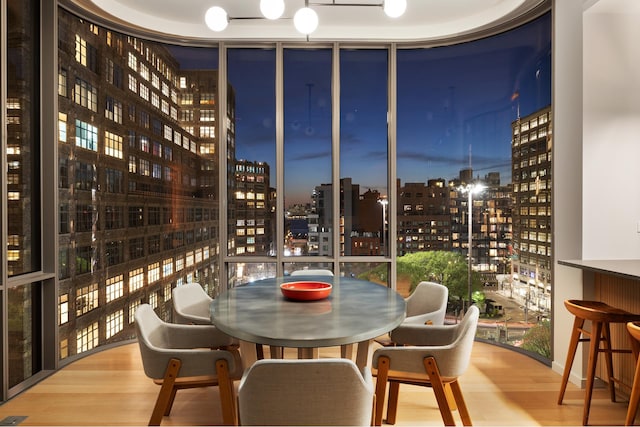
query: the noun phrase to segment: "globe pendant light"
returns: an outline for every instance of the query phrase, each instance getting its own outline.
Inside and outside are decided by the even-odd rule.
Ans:
[[[261,12],[265,18],[272,20],[277,19],[281,17],[284,11],[285,7],[284,0],[260,0],[260,8]]]
[[[208,27],[212,30],[217,32],[222,31],[227,27],[228,23],[228,16],[226,11],[222,8],[217,6],[213,6],[206,11],[205,18],[205,22]]]
[[[397,18],[404,14],[407,6],[406,0],[384,0],[384,4],[383,8],[386,15],[392,18]]]
[[[318,16],[316,12],[312,9],[308,7],[305,7],[300,9],[295,13],[294,18],[294,25],[297,30],[301,33],[307,35],[313,33],[317,29],[318,25]]]

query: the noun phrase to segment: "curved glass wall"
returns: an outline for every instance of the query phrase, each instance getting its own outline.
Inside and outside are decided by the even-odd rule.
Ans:
[[[485,338],[527,348],[548,357],[547,319],[551,286],[551,213],[550,13],[506,33],[452,46],[342,45],[215,45],[211,47],[175,46],[113,31],[59,9],[57,91],[57,208],[41,211],[58,222],[58,254],[48,258],[57,259],[58,358],[64,361],[107,344],[133,338],[133,312],[142,303],[150,303],[164,319],[171,320],[171,289],[186,282],[199,282],[213,296],[227,287],[304,268],[327,268],[339,274],[361,277],[391,286],[405,295],[420,280],[439,280],[451,288],[451,321],[463,308],[470,292],[493,328],[483,330]],[[18,221],[9,215],[10,227],[31,225],[24,241],[6,235],[6,243],[16,242],[20,264],[8,262],[4,277],[39,269],[40,225],[51,221],[37,219],[38,179],[16,194],[13,188],[23,180],[11,171],[12,161],[43,142],[31,138],[35,145],[28,149],[8,147],[7,206],[30,196]],[[39,336],[37,306],[48,317],[52,283],[17,283],[9,293],[9,302],[27,301],[17,329]],[[14,386],[42,368],[39,346],[29,345],[10,355],[25,371],[10,381]],[[13,97],[4,94],[9,129],[15,125]],[[485,191],[469,196],[471,184],[482,184]],[[36,165],[41,160],[34,153],[24,165]]]

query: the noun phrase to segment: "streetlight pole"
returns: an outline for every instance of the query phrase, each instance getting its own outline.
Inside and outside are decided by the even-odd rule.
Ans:
[[[468,259],[468,297],[469,307],[471,306],[472,296],[472,230],[473,232],[472,221],[473,214],[472,207],[472,195],[474,190],[470,187],[467,188],[468,196]]]
[[[471,306],[472,298],[472,242],[473,224],[472,220],[473,216],[473,193],[478,193],[484,190],[484,186],[480,184],[467,184],[466,186],[459,189],[462,193],[467,193],[468,199],[467,201],[468,205],[468,219],[467,217],[468,227],[468,296],[469,306]]]

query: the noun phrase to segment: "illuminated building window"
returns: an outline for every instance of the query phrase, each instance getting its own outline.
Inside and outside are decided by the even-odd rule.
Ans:
[[[123,109],[122,102],[115,100],[111,97],[107,97],[106,101],[105,116],[106,118],[111,120],[117,123],[122,123]]]
[[[154,309],[158,307],[158,301],[157,294],[156,292],[152,292],[149,296],[149,300],[148,302],[150,306]]]
[[[76,336],[76,351],[78,354],[92,349],[99,345],[98,326],[98,322],[95,322],[90,325],[82,330],[78,330]]]
[[[213,93],[202,93],[200,96],[200,104],[203,105],[214,105],[215,103],[215,94]]]
[[[105,154],[109,156],[121,159],[123,158],[123,149],[122,144],[123,140],[122,136],[117,135],[108,131],[105,131]]]
[[[154,283],[160,279],[160,266],[159,262],[154,262],[156,263],[153,263],[148,266],[147,279],[148,284],[150,284]]]
[[[189,93],[184,93],[180,95],[180,104],[183,105],[192,105],[193,103],[193,94]]]
[[[141,98],[147,101],[149,101],[149,88],[141,83],[140,82],[139,89],[139,94]]]
[[[182,257],[177,257],[176,259],[175,266],[175,270],[176,272],[181,271],[184,267],[184,258]]]
[[[98,93],[97,88],[82,79],[76,78],[75,82],[74,91],[74,102],[97,113],[97,109]]]
[[[186,257],[186,267],[190,267],[193,266],[194,262],[194,254],[191,250],[191,252],[187,252]]]
[[[106,279],[106,302],[108,303],[121,297],[124,296],[123,275],[119,275],[114,277]]]
[[[80,316],[87,313],[92,310],[98,307],[98,285],[94,283],[88,286],[83,287],[76,290],[76,316]]]
[[[58,126],[58,136],[59,142],[63,142],[66,143],[67,141],[67,114],[60,112],[59,111]]]
[[[149,79],[149,70],[147,66],[145,64],[141,63],[139,65],[139,75],[144,79],[148,81]]]
[[[139,308],[140,304],[140,300],[138,300],[130,302],[128,313],[129,324],[130,324],[134,323],[135,319],[135,311]]]
[[[201,126],[200,129],[200,136],[204,138],[215,138],[215,127],[213,126]]]
[[[68,80],[67,70],[65,69],[61,69],[58,74],[58,95],[65,97],[69,96],[68,95],[68,84],[67,80]]]
[[[128,282],[129,289],[129,293],[132,293],[137,290],[142,288],[144,285],[144,277],[143,268],[139,268],[129,272],[129,284]]]
[[[174,273],[173,272],[173,261],[172,257],[167,259],[163,260],[163,277],[165,277],[169,276]]]
[[[215,110],[201,110],[200,113],[200,121],[203,122],[211,122],[215,121]]]
[[[76,119],[75,123],[76,129],[76,145],[83,148],[94,151],[97,151],[98,145],[98,140],[97,127],[94,126]]]
[[[106,332],[106,338],[108,339],[123,330],[124,314],[122,309],[108,315],[105,320]]]
[[[85,66],[87,65],[87,42],[77,34],[75,37],[75,60],[79,63]]]
[[[128,87],[130,91],[137,93],[138,89],[138,85],[137,80],[134,75],[129,75],[128,78]]]

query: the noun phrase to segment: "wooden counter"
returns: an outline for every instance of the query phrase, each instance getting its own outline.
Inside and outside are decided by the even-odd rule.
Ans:
[[[583,296],[576,296],[576,298],[598,300],[633,313],[640,313],[640,260],[559,260],[557,264],[583,270]],[[614,354],[614,370],[619,378],[626,384],[632,384],[635,370],[635,363],[632,356],[625,354]],[[625,325],[613,324],[611,328],[612,347],[621,347],[630,348],[630,339]],[[603,358],[599,358],[597,375],[601,378],[605,377],[604,366],[600,363]],[[629,390],[621,389],[624,394],[628,395]],[[570,325],[556,325],[556,327],[570,327]],[[562,283],[555,283],[555,286],[562,286]],[[563,301],[556,301],[560,305]]]

